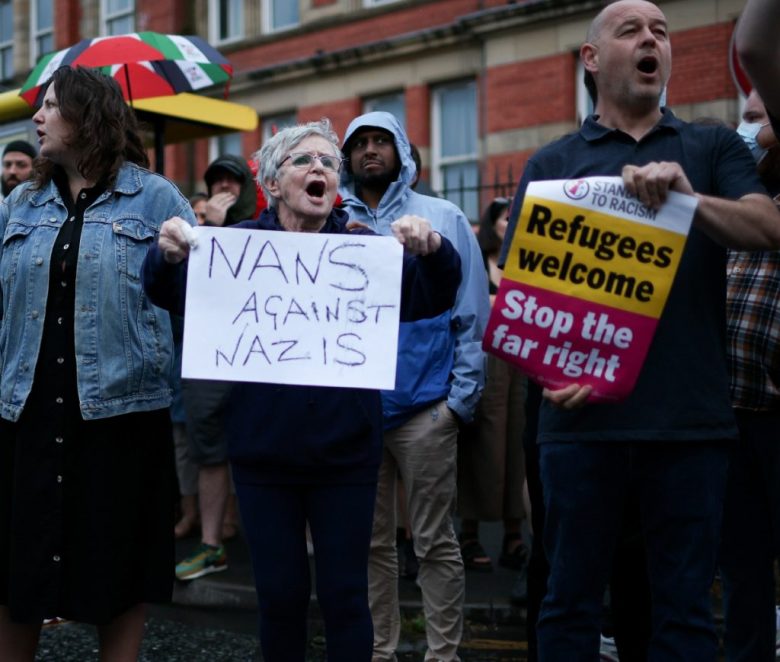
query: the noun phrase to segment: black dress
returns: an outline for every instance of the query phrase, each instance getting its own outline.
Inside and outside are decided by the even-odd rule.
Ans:
[[[13,621],[39,624],[43,618],[58,616],[100,626],[139,602],[169,602],[172,590],[174,560],[173,521],[175,491],[172,436],[167,409],[86,421],[81,417],[77,387],[74,336],[74,314],[77,261],[84,211],[105,188],[83,189],[74,205],[66,182],[55,179],[69,212],[52,250],[49,288],[42,342],[32,389],[18,423],[0,420],[0,603],[9,607]]]

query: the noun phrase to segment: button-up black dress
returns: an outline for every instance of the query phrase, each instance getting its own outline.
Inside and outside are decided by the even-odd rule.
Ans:
[[[17,423],[0,420],[0,604],[9,606],[12,620],[39,624],[43,618],[56,616],[101,625],[139,602],[168,602],[172,592],[174,475],[172,437],[167,409],[86,421],[81,417],[77,385],[74,332],[75,292],[79,247],[86,209],[105,191],[104,185],[82,190],[74,203],[66,180],[54,177],[69,213],[52,250],[48,299],[46,304],[42,343],[30,396]]]

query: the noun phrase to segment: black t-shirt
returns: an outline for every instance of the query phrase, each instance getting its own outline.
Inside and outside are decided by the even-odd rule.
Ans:
[[[557,441],[647,441],[719,440],[737,437],[730,401],[725,338],[725,301],[726,251],[699,230],[692,228],[665,308],[633,393],[620,404],[590,404],[569,413],[544,403],[540,412],[539,443]],[[724,127],[695,125],[680,121],[667,109],[657,125],[638,142],[626,133],[599,125],[595,116],[588,118],[581,129],[543,148],[529,160],[516,193],[500,264],[514,258],[508,251],[525,190],[529,181],[619,175],[625,164],[643,165],[653,161],[680,162],[696,192],[734,199],[750,193],[764,192],[749,151],[735,132]]]

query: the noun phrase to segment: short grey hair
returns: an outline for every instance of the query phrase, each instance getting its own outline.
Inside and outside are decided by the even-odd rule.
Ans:
[[[280,130],[265,143],[251,158],[258,164],[257,183],[261,186],[269,207],[275,208],[278,202],[268,191],[265,182],[277,180],[280,163],[295,147],[307,138],[313,136],[318,136],[323,138],[333,145],[335,157],[340,158],[342,157],[338,135],[333,131],[329,118],[324,118],[319,121],[295,125]]]

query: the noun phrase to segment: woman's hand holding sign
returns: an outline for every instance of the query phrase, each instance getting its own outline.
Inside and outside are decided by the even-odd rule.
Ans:
[[[404,215],[391,224],[392,233],[400,243],[404,245],[405,249],[415,255],[420,255],[424,256],[436,252],[441,244],[441,236],[433,230],[428,220],[414,215]]]
[[[195,247],[197,243],[194,229],[183,219],[179,217],[172,217],[164,222],[161,227],[159,238],[159,246],[166,261],[171,264],[177,264],[186,259],[189,254],[190,249]]]

